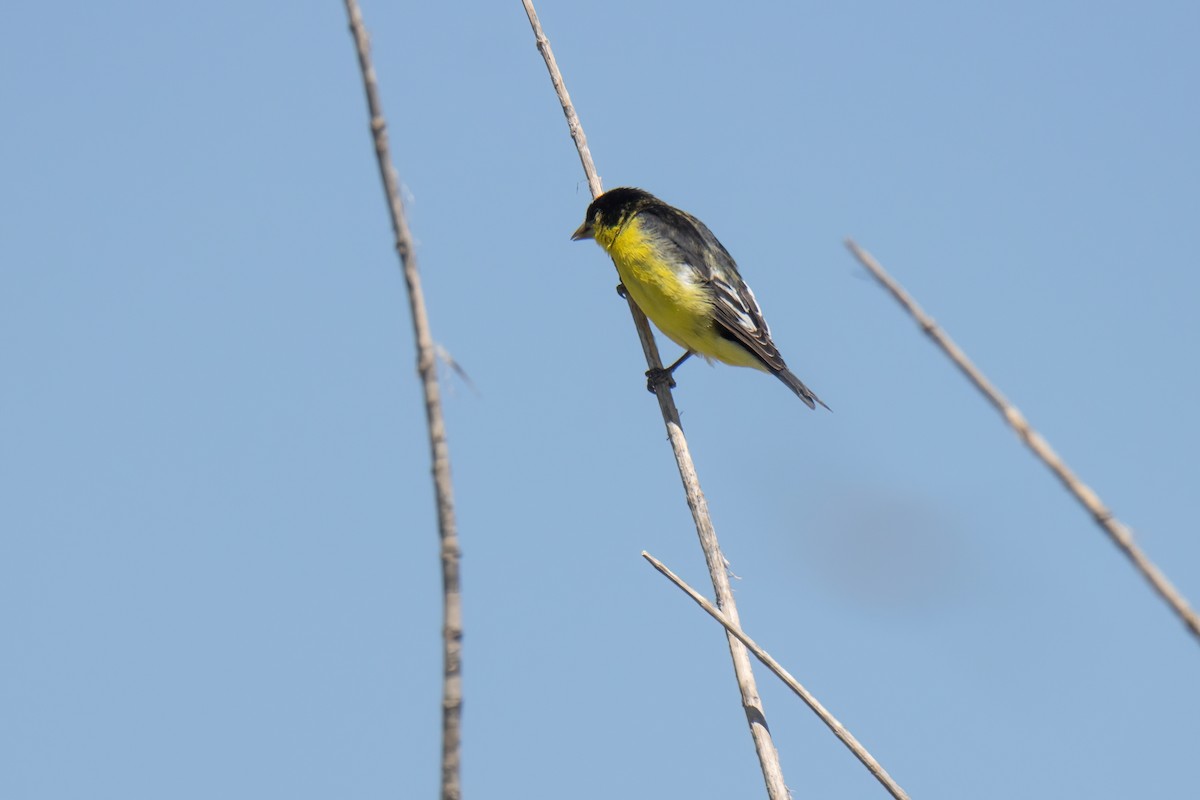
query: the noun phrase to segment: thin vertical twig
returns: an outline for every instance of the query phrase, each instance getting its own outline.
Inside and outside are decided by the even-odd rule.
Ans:
[[[727,563],[721,551],[669,387],[657,382],[656,394],[683,485],[687,501],[705,557],[718,605],[726,617],[735,625],[739,624],[737,609],[727,571]],[[726,634],[742,702],[770,800],[789,800],[790,796],[784,781],[778,753],[767,725],[748,653],[744,645],[733,634]],[[531,0],[522,0],[540,52],[545,62],[581,160],[593,199],[602,192],[601,184],[588,148],[585,134]],[[662,363],[646,317],[630,299],[629,306],[649,368],[662,368]]]
[[[983,374],[957,345],[916,302],[898,282],[889,275],[871,254],[857,245],[853,240],[847,239],[846,244],[852,254],[911,316],[921,329],[945,354],[993,406],[1026,445],[1056,476],[1156,592],[1168,605],[1195,637],[1200,641],[1200,619],[1184,597],[1141,549],[1136,543],[1130,529],[1116,518],[1095,492],[1074,473],[1041,435],[1029,424],[1021,413]]]
[[[406,282],[417,351],[417,369],[422,382],[431,456],[441,554],[443,585],[443,696],[441,794],[442,800],[459,800],[461,796],[460,762],[462,694],[461,655],[463,630],[459,570],[460,557],[455,516],[449,456],[440,398],[435,347],[429,326],[412,237],[407,223],[398,180],[390,153],[386,122],[382,111],[375,74],[371,60],[369,38],[356,0],[344,0],[357,52],[369,113],[371,131],[394,234],[394,242]]]
[[[748,648],[753,655],[788,686],[822,721],[884,787],[896,800],[909,800],[909,797],[882,766],[850,732],[806,689],[778,662],[737,626],[732,623],[715,607],[660,561],[644,551],[640,555],[685,593],[707,613]]]

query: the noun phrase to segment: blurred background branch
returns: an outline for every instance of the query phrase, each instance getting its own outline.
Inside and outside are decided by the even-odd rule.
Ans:
[[[1135,542],[1131,530],[1117,519],[1091,488],[1080,480],[1038,432],[1032,428],[1018,409],[1001,394],[957,345],[916,302],[898,282],[890,276],[871,254],[849,239],[845,242],[851,253],[912,317],[922,330],[959,369],[993,406],[1026,445],[1057,477],[1166,603],[1196,638],[1200,641],[1200,620],[1183,596]]]

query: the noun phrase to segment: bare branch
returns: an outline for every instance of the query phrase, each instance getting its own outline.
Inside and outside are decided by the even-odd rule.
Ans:
[[[431,454],[443,574],[444,651],[443,681],[442,770],[441,795],[444,800],[458,800],[461,796],[460,759],[462,692],[461,673],[462,619],[459,573],[460,551],[458,545],[449,456],[439,391],[435,345],[430,331],[412,237],[408,227],[398,181],[390,154],[386,123],[379,98],[376,78],[370,56],[369,38],[356,0],[344,0],[356,46],[370,117],[370,126],[395,238],[395,244],[407,287],[417,352],[417,369],[422,382]]]
[[[738,624],[737,610],[727,571],[726,560],[721,552],[669,386],[657,383],[656,394],[696,529],[702,546],[718,604],[733,623]],[[736,637],[727,635],[731,655],[744,709],[758,756],[770,800],[789,800],[790,796],[784,782],[778,753],[770,734],[746,649]],[[531,0],[522,0],[540,51],[545,61],[581,160],[593,198],[602,192],[600,180],[595,169],[583,130]],[[648,321],[639,308],[630,299],[629,306],[649,367],[653,369],[663,367]]]
[[[909,797],[887,772],[839,721],[781,665],[737,626],[729,621],[721,612],[656,558],[644,551],[640,554],[662,574],[668,578],[732,635],[745,645],[754,656],[778,677],[814,711],[821,720],[851,751],[896,800],[909,800]]]
[[[869,253],[848,238],[846,245],[855,257],[913,318],[922,330],[946,355],[996,409],[1027,446],[1059,479],[1066,488],[1079,502],[1181,620],[1196,638],[1200,640],[1200,619],[1182,595],[1136,544],[1129,528],[1117,520],[1092,489],[1080,480],[1040,434],[1032,428],[1018,409],[1003,396],[940,327],[884,269]]]

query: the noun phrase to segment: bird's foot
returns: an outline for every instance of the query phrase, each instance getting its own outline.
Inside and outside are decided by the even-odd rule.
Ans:
[[[662,367],[649,370],[645,373],[647,378],[647,390],[656,395],[659,386],[664,386],[669,389],[675,388],[677,384],[673,378],[671,369]]]
[[[626,288],[623,283],[618,283],[615,288],[618,295],[624,299],[628,299],[628,293]]]

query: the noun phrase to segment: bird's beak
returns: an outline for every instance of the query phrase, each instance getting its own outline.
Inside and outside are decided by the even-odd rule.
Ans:
[[[571,236],[572,241],[577,241],[583,239],[589,239],[593,238],[594,231],[592,225],[589,221],[585,221]]]

